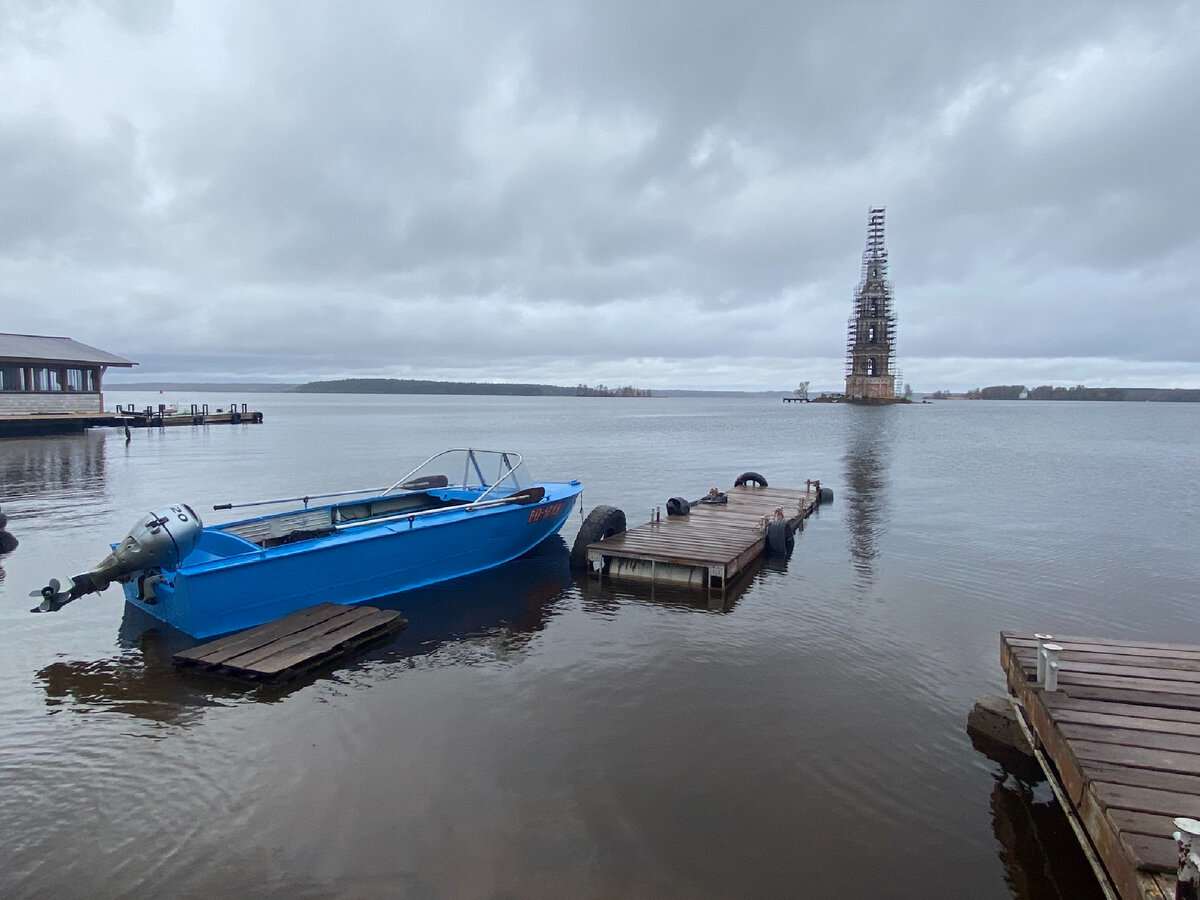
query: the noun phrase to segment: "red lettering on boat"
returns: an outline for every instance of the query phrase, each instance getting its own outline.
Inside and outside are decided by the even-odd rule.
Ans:
[[[530,524],[552,518],[560,513],[563,505],[563,501],[558,501],[544,506],[538,507],[530,511],[528,518]]]

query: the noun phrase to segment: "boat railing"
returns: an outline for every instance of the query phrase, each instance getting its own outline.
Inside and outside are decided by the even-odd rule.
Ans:
[[[412,483],[417,483],[431,471],[436,470],[438,474],[445,475],[452,487],[470,488],[477,487],[486,489],[474,502],[486,501],[492,493],[500,496],[504,489],[519,490],[523,487],[520,480],[523,473],[517,474],[524,464],[523,456],[515,451],[481,450],[470,448],[454,448],[435,454],[385,490],[382,495],[387,495],[399,488],[403,488]],[[461,481],[455,486],[448,472],[442,472],[438,461],[456,454],[463,454]],[[483,473],[488,464],[481,465],[481,458],[494,460],[495,472],[494,481],[489,484],[488,477]]]
[[[411,528],[415,520],[449,512],[468,512],[490,509],[514,504],[523,505],[539,502],[544,496],[544,489],[540,487],[523,489],[510,495],[486,499],[480,498],[474,501],[452,506],[410,511],[402,511],[366,518],[337,523],[332,526],[336,532],[366,526],[374,526],[396,521],[408,521]]]
[[[520,490],[523,486],[520,479],[524,472],[517,473],[524,464],[523,457],[515,451],[476,450],[469,448],[458,448],[443,451],[430,457],[388,488],[368,488],[247,502],[214,504],[213,510],[227,510],[293,503],[302,503],[306,510],[310,502],[344,497],[368,495],[381,496],[417,493],[433,487],[428,481],[422,482],[420,472],[434,467],[435,462],[452,454],[464,454],[462,482],[455,484],[448,476],[436,483],[436,487],[487,488],[473,503],[490,499],[492,495],[501,496],[505,489]],[[480,464],[480,456],[493,456],[497,458],[496,481],[489,485]],[[478,481],[472,482],[472,473]]]
[[[368,494],[380,494],[383,488],[366,488],[328,493],[237,503],[229,503],[217,504],[213,506],[213,510],[223,510],[300,502],[307,508],[310,501]]]

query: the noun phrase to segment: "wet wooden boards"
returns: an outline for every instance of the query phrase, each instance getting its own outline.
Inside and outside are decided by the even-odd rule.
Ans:
[[[289,615],[275,621],[205,643],[174,655],[174,664],[181,668],[253,681],[279,681],[294,677],[369,641],[397,630],[406,623],[399,612],[364,606],[353,606],[325,603]]]
[[[1061,788],[1122,900],[1174,898],[1178,859],[1173,820],[1177,815],[1200,819],[1200,646],[1055,636],[1052,641],[1064,648],[1059,654],[1058,692],[1048,693],[1036,682],[1037,641],[1032,635],[1001,633],[1001,657],[1011,693],[1020,701],[1026,721]]]
[[[587,551],[590,572],[597,577],[652,582],[666,582],[704,588],[723,588],[764,552],[767,539],[764,518],[773,518],[777,509],[783,510],[789,534],[794,533],[820,502],[819,485],[807,490],[766,487],[747,484],[726,491],[726,504],[693,504],[686,516],[666,516],[589,545]]]

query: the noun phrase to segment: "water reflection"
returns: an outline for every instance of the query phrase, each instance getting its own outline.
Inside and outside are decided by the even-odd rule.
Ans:
[[[401,610],[409,623],[404,630],[351,656],[280,685],[253,685],[177,670],[172,663],[173,654],[197,643],[127,603],[118,638],[120,652],[112,658],[52,663],[36,673],[44,688],[46,706],[84,712],[102,709],[163,723],[193,725],[207,708],[243,701],[276,702],[318,680],[354,678],[357,671],[387,677],[390,668],[400,670],[422,665],[483,664],[520,655],[546,623],[554,603],[572,586],[568,551],[560,536],[542,543],[529,554],[497,570],[385,598],[372,605]]]
[[[82,436],[51,436],[35,438],[13,438],[0,441],[0,482],[3,492],[2,502],[11,523],[50,511],[61,516],[97,509],[105,502],[106,442],[104,435],[89,433]],[[20,538],[15,527],[8,530]]]
[[[874,582],[873,562],[877,554],[876,541],[887,520],[887,477],[890,460],[890,424],[894,411],[886,407],[853,407],[848,426],[849,432],[847,446],[843,460],[847,494],[846,498],[849,547],[857,577],[857,586],[863,588]]]
[[[552,616],[555,605],[573,585],[568,549],[561,535],[547,539],[528,554],[498,569],[374,601],[373,605],[402,611],[409,623],[384,649],[372,655],[371,663],[405,660],[430,664],[473,664],[501,661],[523,653]]]
[[[1066,818],[1048,787],[1036,788],[1025,781],[1001,771],[996,777],[990,800],[994,832],[999,845],[998,855],[1004,866],[1006,880],[1015,897],[1028,900],[1099,900],[1103,894]]]

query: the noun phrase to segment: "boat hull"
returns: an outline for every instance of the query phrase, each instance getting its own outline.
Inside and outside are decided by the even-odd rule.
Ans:
[[[542,485],[547,490],[540,502],[471,509],[450,509],[436,515],[398,518],[272,547],[259,546],[222,530],[222,526],[206,528],[198,547],[174,572],[163,571],[163,579],[148,588],[134,579],[124,586],[127,602],[194,638],[206,638],[258,625],[321,602],[352,604],[490,569],[522,555],[561,529],[583,487],[576,482]]]

